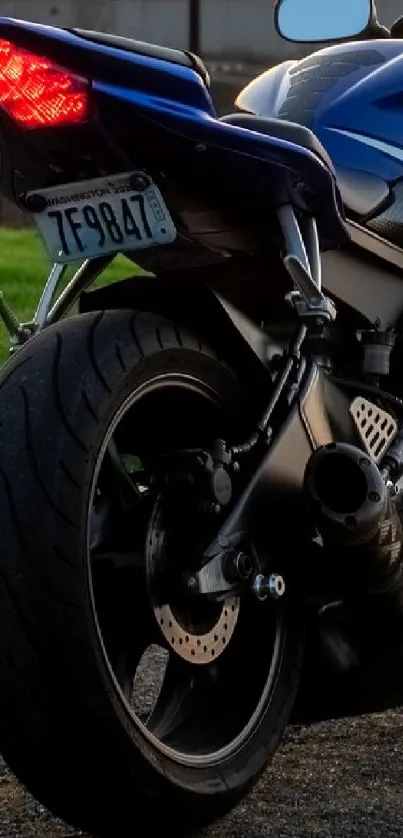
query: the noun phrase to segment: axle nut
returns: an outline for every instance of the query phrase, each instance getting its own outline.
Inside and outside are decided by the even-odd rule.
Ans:
[[[282,576],[277,574],[272,574],[269,578],[269,590],[270,596],[276,599],[280,598],[284,595],[285,591],[285,584],[284,580]]]
[[[252,585],[252,590],[259,601],[264,601],[269,596],[274,599],[278,600],[284,595],[286,588],[284,580],[282,576],[278,574],[273,574],[266,578],[263,574],[258,574],[255,578]]]

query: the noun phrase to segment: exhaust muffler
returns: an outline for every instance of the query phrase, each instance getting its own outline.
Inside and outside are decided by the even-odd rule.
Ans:
[[[359,448],[345,443],[332,443],[315,451],[311,456],[306,467],[304,485],[309,507],[324,548],[324,572],[335,594],[334,598],[342,600],[336,611],[348,632],[372,642],[374,634],[378,640],[385,635],[381,628],[396,624],[396,618],[403,618],[403,527],[395,504],[376,464]]]

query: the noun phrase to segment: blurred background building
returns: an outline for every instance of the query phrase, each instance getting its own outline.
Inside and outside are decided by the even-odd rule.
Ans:
[[[25,18],[62,26],[78,26],[110,31],[142,40],[159,42],[173,47],[188,48],[191,7],[200,6],[200,49],[204,56],[226,60],[244,60],[265,64],[269,57],[273,59],[281,57],[287,48],[288,54],[298,54],[298,50],[281,42],[275,34],[273,26],[273,0],[171,0],[1,0],[0,11],[2,15]],[[378,11],[382,22],[390,23],[403,12],[402,0],[378,0]],[[325,4],[338,0],[323,0]]]

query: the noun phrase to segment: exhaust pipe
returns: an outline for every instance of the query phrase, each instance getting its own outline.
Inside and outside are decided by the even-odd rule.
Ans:
[[[377,466],[363,451],[352,445],[341,443],[332,443],[315,451],[309,459],[305,473],[305,489],[319,529],[323,539],[338,546],[349,547],[362,545],[371,541],[383,525],[391,506],[389,493]]]
[[[304,485],[309,507],[322,541],[324,550],[324,570],[336,597],[343,600],[342,611],[349,625],[368,639],[373,628],[379,639],[379,630],[403,615],[403,528],[396,506],[376,464],[359,448],[345,443],[332,443],[315,451],[310,457],[305,472]]]

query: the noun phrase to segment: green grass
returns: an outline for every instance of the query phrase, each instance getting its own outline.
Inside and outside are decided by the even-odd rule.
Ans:
[[[32,318],[48,275],[51,265],[43,244],[37,233],[32,230],[12,230],[0,228],[0,286],[5,298],[21,322],[27,322]],[[116,281],[134,274],[138,269],[126,258],[119,256],[110,267],[102,276],[102,283]],[[9,345],[9,338],[3,325],[0,320],[0,363],[8,357]]]

